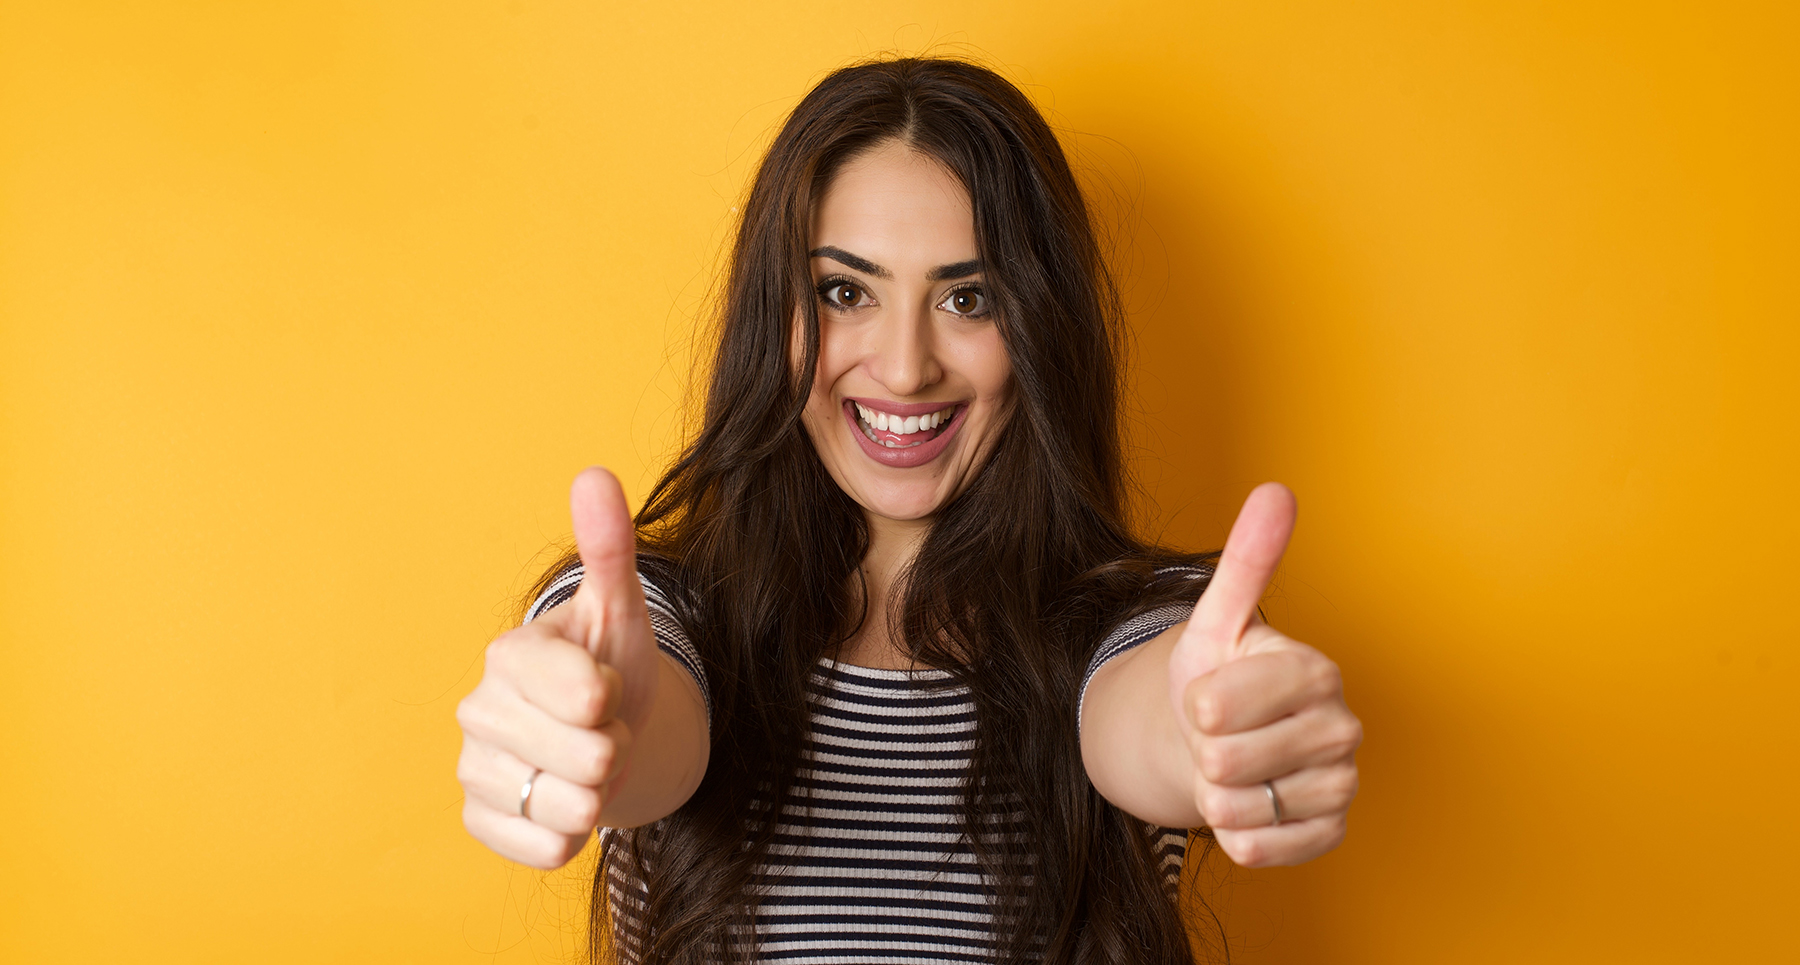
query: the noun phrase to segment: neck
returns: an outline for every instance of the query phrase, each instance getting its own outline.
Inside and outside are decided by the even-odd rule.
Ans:
[[[898,601],[900,576],[913,561],[931,525],[931,520],[896,520],[869,515],[867,519],[870,537],[869,549],[860,566],[862,581],[868,592],[867,615],[859,632],[844,645],[839,658],[847,663],[886,669],[909,669],[914,665],[888,624],[891,609]]]

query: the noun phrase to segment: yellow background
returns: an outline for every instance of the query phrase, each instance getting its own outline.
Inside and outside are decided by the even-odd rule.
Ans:
[[[981,56],[1023,85],[1065,133],[1115,241],[1138,328],[1136,436],[1158,527],[1182,545],[1217,545],[1251,484],[1281,478],[1300,493],[1303,521],[1269,611],[1278,624],[1338,658],[1367,729],[1363,790],[1343,849],[1302,869],[1213,873],[1240,962],[1772,961],[1793,949],[1797,708],[1796,499],[1800,276],[1800,40],[1791,3],[788,3],[256,2],[0,5],[0,858],[0,960],[23,962],[553,962],[573,949],[581,883],[507,866],[461,832],[453,705],[476,681],[480,651],[566,524],[566,483],[584,464],[610,464],[640,497],[676,438],[689,350],[735,202],[770,129],[824,71],[870,52],[933,49]]]

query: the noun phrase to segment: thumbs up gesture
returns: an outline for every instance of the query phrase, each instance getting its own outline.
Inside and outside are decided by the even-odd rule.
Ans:
[[[1253,490],[1235,523],[1213,577],[1171,651],[1168,666],[1169,696],[1193,760],[1193,801],[1214,832],[1222,849],[1241,866],[1296,864],[1333,849],[1344,837],[1346,812],[1358,786],[1353,754],[1361,739],[1361,724],[1344,703],[1338,667],[1317,650],[1288,638],[1261,621],[1257,607],[1283,555],[1294,526],[1297,505],[1291,492],[1276,482]]]
[[[634,529],[619,482],[603,469],[587,469],[575,479],[570,496],[574,532],[584,571],[581,583],[569,602],[494,640],[487,649],[484,677],[456,711],[465,738],[457,775],[466,792],[463,822],[475,837],[503,856],[540,868],[560,867],[581,850],[606,805],[630,777],[634,738],[641,734],[657,696],[661,662],[636,569]]]

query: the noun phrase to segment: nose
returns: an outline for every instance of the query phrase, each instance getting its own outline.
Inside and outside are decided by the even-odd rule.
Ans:
[[[931,308],[887,312],[875,328],[875,337],[866,364],[872,376],[897,398],[915,395],[940,381],[943,376],[932,325]]]

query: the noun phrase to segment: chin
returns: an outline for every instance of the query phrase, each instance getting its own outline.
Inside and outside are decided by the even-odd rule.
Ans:
[[[865,511],[880,517],[898,521],[910,521],[928,518],[938,512],[949,499],[935,485],[924,491],[911,491],[912,487],[885,488],[877,486],[860,487],[865,498],[857,500]]]

